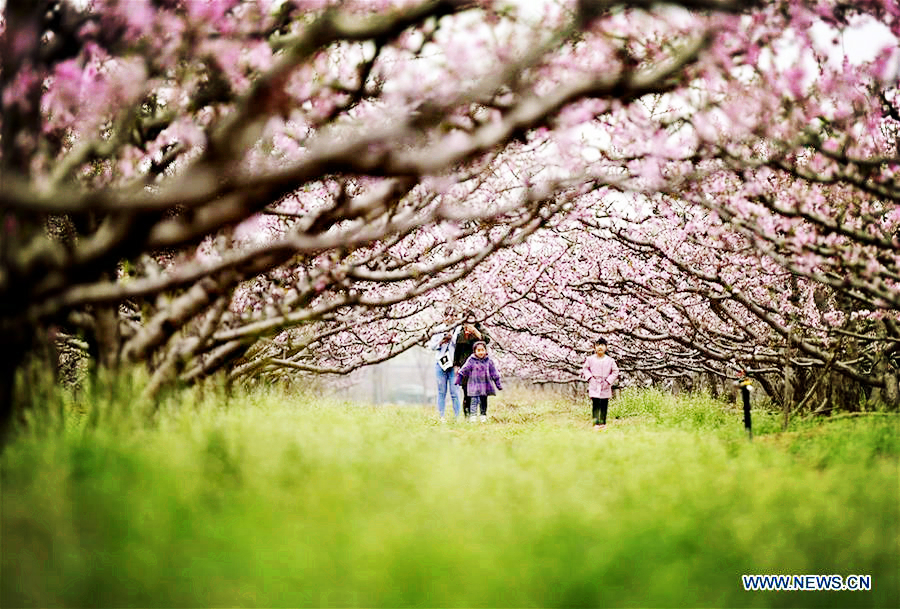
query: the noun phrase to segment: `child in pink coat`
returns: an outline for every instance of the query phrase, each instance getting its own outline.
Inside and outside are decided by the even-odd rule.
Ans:
[[[589,393],[592,403],[592,418],[595,429],[600,430],[605,428],[609,400],[612,396],[612,386],[617,382],[619,371],[616,361],[606,354],[607,344],[606,339],[600,338],[594,342],[595,354],[587,357],[582,369],[583,376],[589,383]]]

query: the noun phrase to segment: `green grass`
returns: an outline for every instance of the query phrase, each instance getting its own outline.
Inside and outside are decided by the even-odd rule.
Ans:
[[[336,404],[272,390],[226,399],[218,389],[171,395],[150,424],[142,414],[149,406],[129,397],[127,381],[116,389],[87,391],[80,401],[53,396],[2,456],[2,503],[0,603],[3,607],[398,606],[900,607],[900,420],[892,415],[803,422],[781,434],[778,416],[754,411],[755,440],[746,441],[739,411],[704,397],[676,398],[652,391],[628,394],[611,406],[609,429],[597,434],[588,425],[589,405],[506,391],[493,402],[491,424],[438,423],[432,409]],[[871,592],[744,592],[741,574],[872,574]]]

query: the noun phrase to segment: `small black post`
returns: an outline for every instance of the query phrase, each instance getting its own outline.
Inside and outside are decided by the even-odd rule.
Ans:
[[[751,416],[750,411],[750,383],[748,378],[746,381],[741,383],[741,389],[743,404],[744,426],[747,431],[749,440],[752,440]]]
[[[747,432],[749,440],[752,440],[752,432],[750,406],[750,393],[752,389],[752,381],[746,374],[746,370],[740,369],[738,372],[738,379],[735,383],[740,389],[742,398],[743,408],[743,414],[744,426]]]

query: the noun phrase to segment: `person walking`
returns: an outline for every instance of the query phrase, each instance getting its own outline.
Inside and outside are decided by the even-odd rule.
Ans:
[[[599,431],[605,428],[609,400],[612,396],[612,388],[619,376],[619,371],[616,361],[607,354],[607,341],[599,337],[594,343],[594,353],[586,358],[582,368],[583,378],[589,382],[588,389],[592,404],[592,420],[595,429]]]
[[[481,341],[488,345],[491,340],[490,336],[477,320],[475,313],[471,310],[466,310],[463,317],[463,323],[456,343],[454,355],[454,365],[458,371],[473,353],[475,343]],[[467,392],[466,384],[463,384],[462,408],[464,417],[474,416],[471,410],[471,399]]]
[[[437,385],[437,407],[441,422],[446,422],[445,415],[446,397],[449,392],[455,418],[460,416],[460,398],[455,379],[454,359],[457,340],[460,330],[454,323],[454,312],[451,306],[445,309],[443,322],[432,336],[427,346],[436,352],[435,359],[435,373]]]
[[[480,408],[481,423],[487,421],[488,396],[496,394],[495,390],[502,390],[501,379],[493,361],[488,355],[486,343],[482,341],[475,341],[473,354],[459,370],[456,382],[466,388],[467,393],[471,400],[471,417],[473,421],[477,420],[477,413]]]

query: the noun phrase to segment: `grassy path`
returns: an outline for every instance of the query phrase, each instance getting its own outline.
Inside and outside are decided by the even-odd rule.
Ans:
[[[774,418],[754,412],[758,438],[747,443],[737,413],[705,398],[680,399],[649,392],[629,395],[612,407],[612,425],[602,434],[590,430],[584,405],[502,394],[489,424],[438,423],[432,412],[416,408],[376,408],[328,404],[277,394],[256,394],[224,403],[214,396],[162,414],[152,426],[103,408],[96,416],[67,414],[53,434],[25,435],[2,454],[1,606],[398,606],[900,607],[900,417],[868,416],[797,425],[782,435]],[[741,574],[871,574],[873,590],[865,592],[746,592],[741,585]]]

